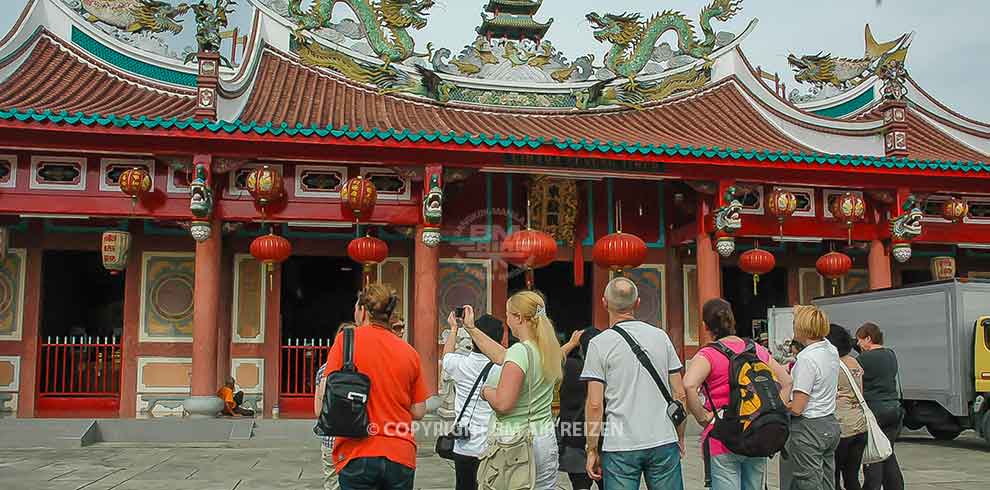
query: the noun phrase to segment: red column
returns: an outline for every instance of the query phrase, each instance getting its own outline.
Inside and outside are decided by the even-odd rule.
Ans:
[[[217,365],[218,315],[220,293],[221,247],[222,223],[214,218],[211,237],[196,244],[192,360],[191,398],[185,401],[185,410],[194,416],[214,416],[222,407],[222,402],[215,395],[218,388]]]
[[[413,346],[421,357],[421,364],[426,385],[430,395],[436,394],[438,386],[438,304],[437,300],[439,257],[439,248],[426,246],[422,241],[423,226],[417,226],[414,256],[414,282],[415,300],[413,318]]]
[[[869,284],[871,290],[888,288],[892,287],[892,280],[891,263],[889,255],[887,255],[884,244],[878,240],[873,240],[870,246],[868,261]]]
[[[34,417],[37,395],[37,360],[40,334],[41,292],[43,250],[38,246],[30,246],[27,250],[25,263],[21,266],[26,268],[25,283],[24,309],[22,323],[22,334],[20,366],[19,393],[17,403],[17,417],[22,418]]]
[[[702,227],[696,239],[696,253],[699,309],[709,300],[721,297],[721,274],[719,257],[713,246],[712,237],[705,231]],[[709,212],[708,205],[704,199],[699,199],[698,223],[705,223]],[[712,340],[704,328],[699,328],[700,345],[705,345]]]
[[[132,241],[125,278],[125,287],[123,313],[123,330],[121,340],[121,346],[120,397],[119,418],[132,418],[136,417],[137,391],[137,353],[139,333],[141,293],[141,272],[142,257],[146,241],[142,232],[132,226]]]

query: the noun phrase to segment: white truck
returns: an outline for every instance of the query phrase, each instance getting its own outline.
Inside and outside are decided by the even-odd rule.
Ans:
[[[951,440],[967,429],[976,429],[990,445],[990,281],[956,279],[898,288],[819,298],[812,301],[827,313],[831,322],[846,327],[852,334],[865,322],[877,323],[884,333],[884,344],[896,352],[899,363],[899,374],[906,414],[905,425],[912,430],[926,428],[936,439]],[[779,311],[774,327],[777,338],[782,335],[783,311]]]

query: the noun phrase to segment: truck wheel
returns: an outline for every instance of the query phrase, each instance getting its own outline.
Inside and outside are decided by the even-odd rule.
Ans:
[[[983,427],[982,429],[983,437],[989,446],[990,444],[990,412],[987,412],[983,418]]]
[[[961,431],[947,430],[939,430],[933,429],[929,427],[928,431],[936,440],[945,441],[950,441],[956,439],[960,435]]]

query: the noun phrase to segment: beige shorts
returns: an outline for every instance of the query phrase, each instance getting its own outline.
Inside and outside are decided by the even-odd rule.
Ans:
[[[332,448],[325,447],[321,447],[322,460],[324,476],[324,481],[323,486],[324,490],[340,490],[336,469],[333,463]]]

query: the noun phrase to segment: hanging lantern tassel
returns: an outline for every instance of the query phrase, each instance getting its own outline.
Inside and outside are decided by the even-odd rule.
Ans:
[[[831,281],[832,285],[832,294],[833,296],[837,295],[839,284],[839,279],[834,277]]]
[[[760,278],[759,274],[753,274],[753,284],[754,296],[758,296],[758,284],[760,280]]]
[[[773,254],[765,250],[755,248],[742,254],[739,261],[739,267],[744,271],[753,274],[754,296],[758,294],[759,275],[771,272],[775,267],[776,263]]]
[[[525,284],[527,290],[533,290],[535,279],[534,269],[527,267],[524,274],[525,278]]]

